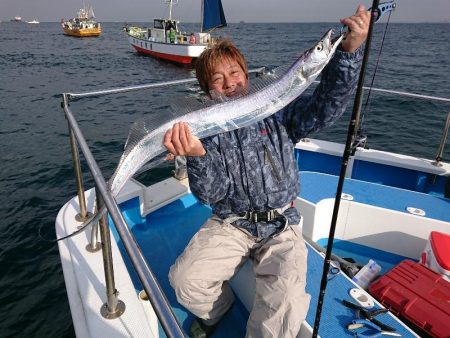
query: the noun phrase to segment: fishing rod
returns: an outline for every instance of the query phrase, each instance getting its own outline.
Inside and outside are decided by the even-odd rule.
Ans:
[[[313,331],[313,337],[316,338],[318,334],[322,309],[328,278],[328,272],[330,268],[332,250],[337,220],[345,176],[348,163],[351,153],[353,140],[355,136],[356,125],[360,117],[364,79],[367,66],[373,31],[373,26],[378,17],[379,0],[373,0],[371,11],[371,16],[369,26],[368,34],[365,46],[364,54],[360,71],[351,118],[349,124],[346,142],[344,150],[334,206],[327,245],[327,249],[325,255],[318,302]]]

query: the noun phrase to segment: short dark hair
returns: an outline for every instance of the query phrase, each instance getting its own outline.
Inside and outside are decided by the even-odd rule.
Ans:
[[[234,45],[229,39],[217,39],[209,48],[205,49],[196,61],[195,66],[196,76],[202,90],[209,95],[209,88],[208,83],[212,76],[216,65],[224,59],[230,59],[236,61],[242,69],[248,78],[248,68],[244,57],[240,51]]]

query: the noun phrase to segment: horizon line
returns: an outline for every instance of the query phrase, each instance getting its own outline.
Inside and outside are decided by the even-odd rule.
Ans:
[[[298,23],[329,23],[336,24],[336,21],[247,21],[241,20],[243,21],[229,21],[228,24],[275,24]],[[446,21],[402,21],[390,22],[390,24],[406,24],[404,23],[411,24],[419,24],[423,23],[432,24],[441,24],[450,23],[450,20]],[[138,20],[119,20],[103,21],[96,18],[98,22],[102,23],[128,23],[132,22],[139,23],[153,22],[154,21],[142,20],[144,21]],[[11,19],[5,20],[0,19],[0,23],[8,23],[8,22],[17,24],[18,23],[28,23],[25,19],[19,22],[15,22]],[[40,23],[59,23],[62,21],[40,21]],[[200,25],[200,22],[184,22],[181,24],[196,24]]]

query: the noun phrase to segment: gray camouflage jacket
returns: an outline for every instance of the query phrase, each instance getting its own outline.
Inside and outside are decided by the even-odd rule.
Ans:
[[[356,87],[362,56],[361,47],[356,53],[348,53],[338,50],[333,58],[323,71],[320,83],[311,96],[303,95],[275,114],[250,126],[201,140],[208,154],[202,157],[187,157],[187,164],[189,181],[191,190],[200,201],[210,205],[214,214],[223,219],[241,215],[247,211],[255,211],[260,212],[283,207],[296,198],[299,192],[298,169],[294,154],[294,146],[300,139],[333,123],[342,115]],[[286,224],[286,219],[277,219],[273,221],[253,223],[246,220],[238,220],[233,224],[246,230],[257,237],[266,238],[280,231]],[[298,224],[300,216],[295,208],[289,208],[283,214],[290,224]]]

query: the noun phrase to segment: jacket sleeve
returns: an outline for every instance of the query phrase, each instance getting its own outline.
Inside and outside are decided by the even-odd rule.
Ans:
[[[301,96],[279,111],[276,116],[279,121],[285,125],[291,139],[295,143],[312,132],[320,130],[333,124],[344,112],[352,96],[357,84],[363,52],[362,46],[355,53],[348,53],[338,49],[332,59],[322,72],[321,81],[311,96]]]
[[[212,138],[206,138],[201,141],[207,153],[205,156],[199,157],[187,157],[187,167],[190,189],[201,202],[207,204],[213,204],[221,200],[227,195],[230,184],[230,181],[227,175],[226,169],[219,151],[218,145],[214,142]]]

